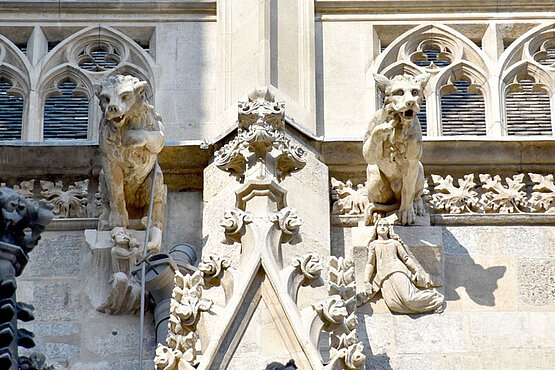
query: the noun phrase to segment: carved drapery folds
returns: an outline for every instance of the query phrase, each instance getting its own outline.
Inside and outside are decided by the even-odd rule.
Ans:
[[[204,283],[202,271],[197,271],[192,275],[184,275],[176,270],[174,280],[175,286],[172,293],[172,297],[170,305],[170,317],[168,323],[168,335],[166,339],[166,346],[159,344],[156,350],[155,365],[157,370],[169,370],[194,369],[200,362],[202,353],[200,339],[197,329],[197,325],[201,317],[201,313],[209,311],[213,304],[211,300],[202,298],[202,294]]]
[[[269,165],[268,155],[270,155],[275,164],[276,178],[281,179],[293,172],[300,170],[305,166],[305,151],[286,137],[284,129],[284,116],[285,106],[284,102],[275,102],[274,95],[267,87],[256,89],[249,94],[247,100],[238,103],[238,132],[236,137],[226,144],[216,152],[214,162],[219,168],[232,174],[240,180],[245,176],[251,155]]]
[[[467,174],[458,179],[454,179],[451,175],[443,176],[431,174],[432,186],[428,186],[427,181],[424,191],[423,198],[432,212],[436,214],[501,214],[542,213],[549,214],[555,212],[555,186],[552,174],[545,175],[532,173],[528,173],[529,181],[527,181],[525,173],[506,177],[504,182],[499,175],[479,174],[477,183],[474,174]],[[364,185],[358,184],[356,193],[351,182],[343,183],[332,178],[331,184],[332,201],[332,216],[338,217],[353,216],[362,217],[368,204],[361,202],[359,194],[365,192]],[[352,208],[354,204],[358,204],[356,210]],[[339,198],[338,193],[346,194]],[[344,191],[345,187],[351,190]]]

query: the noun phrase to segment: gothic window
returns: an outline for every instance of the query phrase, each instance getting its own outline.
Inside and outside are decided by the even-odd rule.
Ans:
[[[448,83],[449,88],[446,94],[441,97],[441,115],[442,135],[446,136],[465,135],[486,135],[485,108],[484,98],[481,93],[470,93],[471,82],[462,79]],[[441,90],[447,90],[445,87]]]
[[[20,140],[22,132],[23,100],[23,99],[10,91],[13,85],[7,78],[0,77],[0,140]]]
[[[94,42],[94,41],[87,45],[78,57],[77,62],[80,68],[86,70],[93,72],[103,72],[117,67],[121,60],[120,53],[112,44],[100,41]]]
[[[513,88],[509,90],[505,99],[506,105],[506,118],[508,135],[520,135],[524,136],[531,135],[552,135],[550,104],[549,96],[546,91],[539,90],[532,77],[525,77],[514,84]]]
[[[57,85],[58,93],[46,99],[44,105],[44,121],[43,136],[45,140],[82,139],[87,139],[88,125],[88,117],[89,99],[82,91],[76,90],[77,84],[70,79],[65,79]]]
[[[427,126],[426,107],[426,100],[427,99],[423,98],[419,113],[417,114],[420,124],[423,137],[427,135]]]

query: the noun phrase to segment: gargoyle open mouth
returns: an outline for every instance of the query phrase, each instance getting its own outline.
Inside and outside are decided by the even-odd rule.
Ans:
[[[117,116],[112,118],[112,121],[116,121],[114,122],[119,123],[125,118],[125,115],[120,115],[122,116]]]
[[[410,109],[407,110],[401,113],[401,114],[404,119],[412,119],[415,113],[414,110]]]

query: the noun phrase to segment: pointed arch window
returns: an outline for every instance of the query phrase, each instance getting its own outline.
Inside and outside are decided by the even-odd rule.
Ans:
[[[10,80],[4,77],[0,77],[0,141],[21,140],[23,111],[24,103],[23,98],[17,95],[11,91],[13,84]]]
[[[83,139],[87,139],[88,127],[88,118],[89,100],[86,94],[78,89],[76,83],[67,77],[57,85],[57,92],[46,99],[44,105],[44,119],[43,136],[45,140]]]
[[[506,109],[506,113],[507,131],[509,136],[518,135],[522,136],[537,135],[543,135],[548,136],[553,134],[551,119],[550,99],[547,91],[540,85],[535,82],[533,77],[526,75],[522,75],[509,85],[505,99]]]
[[[441,117],[442,135],[446,136],[469,135],[486,135],[485,104],[483,95],[474,89],[473,91],[471,82],[464,79],[459,79],[448,84],[442,87],[441,107]]]

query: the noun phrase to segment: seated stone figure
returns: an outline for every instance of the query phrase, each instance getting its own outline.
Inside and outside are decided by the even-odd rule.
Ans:
[[[130,227],[130,219],[141,219],[144,225],[148,208],[152,177],[152,171],[156,171],[156,181],[154,187],[152,222],[148,250],[159,250],[165,215],[166,188],[164,184],[162,171],[155,159],[164,146],[164,129],[161,118],[155,111],[153,106],[147,103],[145,95],[147,83],[131,76],[118,75],[109,77],[101,85],[96,87],[103,115],[100,127],[99,145],[102,168],[100,175],[100,185],[102,197],[102,213],[99,220],[99,230],[110,230],[116,227]]]
[[[365,273],[365,281],[367,288],[368,300],[380,290],[385,302],[391,312],[407,314],[423,313],[433,311],[439,313],[443,311],[444,296],[432,288],[435,286],[430,275],[426,273],[416,260],[411,255],[407,248],[393,230],[392,226],[387,219],[383,218],[378,220],[374,226],[372,235],[368,247],[368,258]]]

